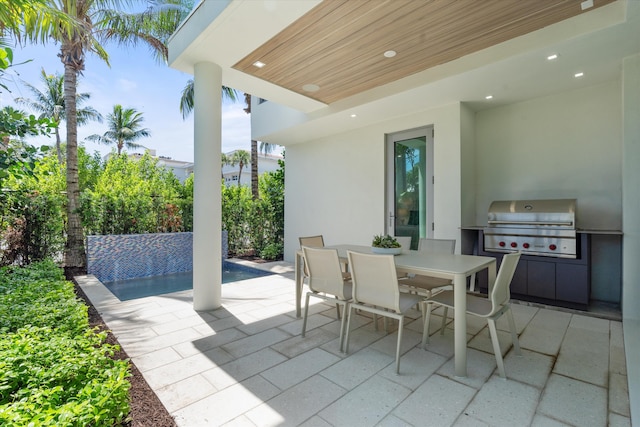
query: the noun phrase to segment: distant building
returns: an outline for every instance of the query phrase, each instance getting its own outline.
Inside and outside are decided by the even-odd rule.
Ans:
[[[133,153],[129,154],[129,158],[134,159],[139,159],[148,152],[151,157],[158,160],[157,166],[171,170],[178,179],[182,183],[193,173],[194,163],[185,161],[175,160],[169,157],[163,156],[156,156],[156,149],[146,149],[144,154],[143,153]],[[109,159],[112,153],[110,153],[103,157],[105,161]]]
[[[157,156],[155,149],[146,149],[144,153],[133,153],[129,154],[129,158],[134,159],[140,159],[144,154],[148,153],[153,158],[158,160],[157,165],[160,167],[171,170],[182,184],[193,173],[194,167],[194,163],[185,161],[175,160],[169,157],[163,156]],[[247,186],[251,186],[251,164],[243,165],[241,178],[239,176],[240,170],[239,165],[224,165],[222,169],[222,176],[226,186],[238,185],[239,177],[241,185]],[[275,172],[279,167],[278,161],[283,159],[282,155],[258,153],[258,176],[266,172]],[[229,152],[225,153],[230,158],[237,149]],[[105,161],[109,159],[111,152],[104,157]]]
[[[251,186],[251,164],[243,165],[242,176],[239,176],[240,170],[239,165],[230,166],[225,164],[222,168],[222,175],[226,186],[238,185],[238,179],[240,179],[240,184],[244,186]],[[258,175],[261,175],[266,172],[274,172],[279,168],[278,161],[284,158],[280,155],[258,153]],[[236,150],[224,154],[226,154],[230,158]]]

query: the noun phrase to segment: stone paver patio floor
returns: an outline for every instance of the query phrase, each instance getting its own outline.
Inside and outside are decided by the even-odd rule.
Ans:
[[[370,317],[355,315],[349,355],[340,354],[336,308],[312,298],[306,338],[301,337],[302,320],[295,317],[294,284],[292,266],[283,263],[268,265],[280,274],[222,285],[222,308],[206,312],[195,312],[192,307],[192,290],[120,302],[94,276],[78,276],[77,280],[119,342],[177,422],[182,427],[229,425],[246,426],[566,426],[631,426],[622,326],[621,322],[521,304],[512,304],[523,357],[513,355],[506,319],[499,320],[499,334],[508,380],[501,380],[497,372],[486,322],[468,317],[468,378],[458,378],[453,375],[453,331],[450,323],[443,337],[437,332],[441,318],[433,317],[430,344],[425,351],[419,347],[423,327],[418,310],[407,319],[403,342],[400,375],[395,374],[396,331],[386,334],[381,326],[377,332]]]

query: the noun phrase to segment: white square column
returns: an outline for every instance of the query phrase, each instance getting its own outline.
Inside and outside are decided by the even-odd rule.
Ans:
[[[201,61],[194,66],[194,171],[193,222],[193,310],[202,311],[217,309],[221,304],[221,281],[222,261],[221,238],[221,108],[222,69],[216,64]]]

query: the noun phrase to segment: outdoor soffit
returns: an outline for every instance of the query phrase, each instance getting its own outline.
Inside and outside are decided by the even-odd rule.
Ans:
[[[429,1],[405,0],[379,0],[373,1],[347,0],[325,0],[235,64],[234,69],[325,104],[330,104],[446,63],[601,7],[616,0],[593,0],[593,7],[583,10],[579,0],[494,0],[472,1],[446,0]],[[263,63],[262,68],[255,65],[258,61]]]

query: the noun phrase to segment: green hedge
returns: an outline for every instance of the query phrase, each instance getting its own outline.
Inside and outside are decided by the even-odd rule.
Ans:
[[[64,280],[60,269],[51,261],[33,264],[25,268],[7,267],[0,269],[0,425],[26,426],[108,426],[121,424],[128,413],[129,370],[127,361],[119,361],[112,358],[117,347],[105,343],[107,333],[97,333],[89,327],[86,306],[75,296],[73,284]]]

